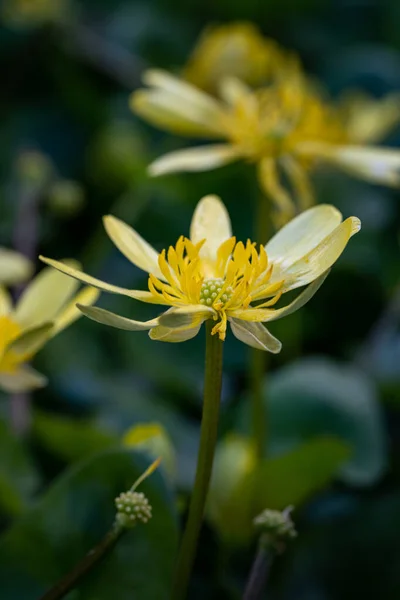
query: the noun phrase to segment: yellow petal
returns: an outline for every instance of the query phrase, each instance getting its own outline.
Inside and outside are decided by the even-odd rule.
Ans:
[[[239,102],[244,100],[247,96],[248,97],[254,96],[251,89],[243,81],[238,79],[235,77],[225,77],[221,82],[219,89],[220,95],[226,102],[232,106],[236,106]]]
[[[28,286],[22,295],[16,306],[14,315],[17,322],[24,327],[31,327],[46,322],[54,320],[57,315],[76,290],[78,286],[77,282],[64,276],[53,269],[45,268],[32,281]],[[72,261],[68,264],[78,264]]]
[[[173,308],[167,311],[159,317],[158,321],[161,326],[173,329],[178,328],[191,328],[216,315],[216,312],[210,307],[202,305],[195,305],[179,308]]]
[[[328,270],[314,281],[289,304],[279,309],[272,309],[252,308],[241,310],[237,310],[231,313],[233,318],[254,322],[271,322],[293,313],[302,307],[311,299],[321,286],[325,280],[330,270]]]
[[[320,205],[309,209],[297,216],[276,233],[265,247],[270,263],[274,265],[271,280],[270,282],[282,280],[282,273],[294,263],[310,252],[314,248],[332,232],[342,222],[342,215],[336,208],[330,205]]]
[[[82,304],[86,306],[94,304],[99,297],[100,293],[98,289],[91,287],[86,287],[75,296],[56,318],[52,332],[52,337],[70,325],[75,321],[82,316],[81,311],[77,308],[77,304]]]
[[[25,257],[15,251],[4,248],[0,248],[0,284],[13,285],[27,280],[33,274],[33,264]]]
[[[67,275],[91,286],[110,293],[113,293],[122,295],[148,303],[157,304],[162,304],[162,301],[149,292],[137,290],[131,290],[110,284],[88,275],[85,273],[69,266],[63,262],[57,261],[39,255],[40,260]]]
[[[26,330],[6,347],[6,352],[11,351],[16,354],[23,356],[31,356],[37,352],[48,340],[51,335],[53,324],[51,321],[31,328]]]
[[[356,217],[349,217],[335,229],[311,251],[293,264],[281,271],[284,279],[283,291],[287,291],[307,284],[313,281],[330,268],[336,261],[342,253],[348,242],[351,236],[358,232],[361,227],[361,221]]]
[[[300,165],[292,156],[286,156],[282,161],[284,167],[296,196],[297,204],[300,210],[303,211],[309,208],[314,204],[315,204],[313,191],[310,179],[307,170]]]
[[[150,85],[150,89],[142,89],[133,93],[130,100],[130,105],[132,110],[154,125],[177,134],[200,137],[221,137],[221,108],[218,102],[210,96],[191,85],[165,72],[158,70],[152,70],[145,73],[144,81]]]
[[[4,287],[0,286],[0,316],[2,316],[6,315],[10,313],[12,309],[12,300],[10,295],[6,289]]]
[[[191,328],[173,329],[162,326],[158,326],[150,330],[149,336],[152,340],[173,343],[178,343],[186,341],[193,338],[197,335],[201,328],[201,324]]]
[[[258,165],[258,176],[262,190],[263,190],[267,197],[272,199],[278,211],[283,214],[286,221],[294,215],[295,207],[292,199],[286,189],[282,186],[274,159],[270,158],[263,158]],[[264,240],[257,240],[263,244]]]
[[[330,146],[329,145],[305,145],[301,147],[302,154],[312,153],[315,157],[342,168],[347,172],[369,182],[396,187],[400,185],[400,150],[390,149],[375,147],[353,146]]]
[[[224,205],[218,196],[210,195],[201,199],[197,205],[193,215],[190,230],[190,235],[191,241],[195,244],[205,239],[205,242],[200,250],[200,256],[205,259],[214,262],[217,257],[217,252],[222,243],[232,237],[231,223],[228,212]]]
[[[18,393],[31,391],[35,389],[41,388],[47,385],[47,378],[36,371],[32,368],[24,364],[12,373],[0,373],[0,388],[9,393]]]
[[[280,341],[276,338],[260,323],[247,322],[238,320],[231,318],[230,323],[232,331],[236,338],[248,345],[259,350],[268,351],[275,354],[280,352],[282,345]]]
[[[146,322],[135,321],[121,316],[106,310],[97,307],[85,306],[78,304],[77,307],[85,316],[99,323],[120,329],[131,331],[146,331],[158,325],[158,319],[153,319]]]
[[[158,278],[164,279],[158,265],[158,254],[151,245],[146,242],[136,231],[122,221],[110,215],[103,217],[104,225],[108,235],[116,246],[125,256],[128,260],[141,269],[149,273],[153,273]]]
[[[166,154],[155,160],[149,167],[149,174],[152,176],[160,176],[168,173],[185,172],[198,172],[210,170],[225,165],[234,161],[242,156],[237,147],[230,144],[216,144],[214,145],[208,145],[180,150]]]

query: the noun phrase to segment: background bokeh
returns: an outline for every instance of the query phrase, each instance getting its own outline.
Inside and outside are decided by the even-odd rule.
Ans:
[[[228,207],[238,238],[250,236],[258,186],[251,167],[240,164],[204,174],[186,174],[149,180],[145,166],[159,154],[187,143],[147,126],[128,110],[129,93],[140,85],[141,71],[149,65],[180,71],[202,29],[210,23],[250,20],[265,34],[299,53],[308,72],[320,78],[334,98],[347,88],[363,89],[378,97],[400,89],[400,5],[397,0],[258,0],[180,3],[175,0],[47,0],[3,0],[0,31],[1,107],[0,144],[0,244],[34,255],[77,258],[92,275],[126,287],[145,288],[147,279],[113,247],[102,226],[101,217],[110,212],[133,226],[160,251],[187,231],[196,201],[209,192],[220,195]],[[351,242],[320,291],[304,309],[270,327],[284,345],[281,354],[269,358],[265,389],[268,400],[269,457],[276,462],[252,482],[275,509],[295,501],[294,519],[300,533],[273,571],[267,598],[287,600],[394,600],[400,597],[400,279],[399,258],[400,192],[356,181],[336,172],[318,173],[317,201],[335,204],[345,216],[358,215],[363,229]],[[154,343],[143,333],[127,333],[82,319],[47,345],[36,358],[35,367],[50,378],[48,387],[26,398],[1,397],[0,446],[0,586],[8,600],[33,600],[97,541],[113,520],[112,498],[128,487],[149,462],[144,455],[122,449],[124,433],[137,423],[158,422],[166,429],[178,457],[174,483],[165,471],[147,484],[156,516],[148,532],[134,533],[70,599],[164,598],[177,534],[171,487],[178,498],[178,517],[183,515],[195,464],[200,420],[204,341],[203,335],[181,345]],[[251,539],[234,543],[225,537],[240,520],[238,501],[231,510],[211,519],[203,530],[190,598],[239,599],[256,546]],[[248,350],[229,334],[225,346],[225,368],[220,434],[225,441],[248,435]],[[102,295],[100,305],[134,319],[151,318],[155,309],[122,297]],[[220,484],[236,463],[234,451],[219,468]],[[22,439],[14,430],[22,409],[29,422]],[[399,146],[400,131],[397,127],[384,144]],[[138,579],[127,574],[137,566]],[[157,563],[159,586],[153,582]],[[338,451],[340,465],[329,452]]]

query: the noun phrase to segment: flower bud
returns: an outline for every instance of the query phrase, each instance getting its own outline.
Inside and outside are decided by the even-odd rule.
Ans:
[[[283,511],[281,511],[266,509],[254,519],[253,523],[260,533],[260,543],[265,547],[273,547],[276,551],[281,551],[285,548],[286,542],[296,537],[297,533],[293,521],[291,520],[290,513],[293,507],[289,507]]]
[[[138,522],[147,523],[152,516],[152,508],[146,496],[142,492],[129,491],[121,493],[115,500],[117,511],[116,521],[125,528],[131,528],[137,525]]]

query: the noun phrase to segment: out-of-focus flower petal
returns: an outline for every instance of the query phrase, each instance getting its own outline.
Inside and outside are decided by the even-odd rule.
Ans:
[[[54,320],[57,315],[62,308],[69,300],[78,287],[78,283],[73,279],[65,277],[53,269],[45,268],[42,272],[37,275],[28,286],[22,295],[15,308],[14,317],[19,324],[24,327],[31,327],[46,322]],[[74,261],[69,261],[65,263],[72,266],[79,264]]]
[[[0,316],[2,316],[6,315],[10,313],[12,309],[12,300],[10,295],[6,289],[4,287],[0,286]]]
[[[22,365],[15,371],[11,373],[0,372],[0,388],[9,393],[19,393],[31,391],[47,386],[47,378],[36,371],[32,368],[26,365]]]
[[[87,287],[82,290],[73,298],[56,318],[52,332],[52,337],[70,325],[79,318],[81,317],[81,311],[77,308],[77,304],[82,304],[86,306],[94,304],[99,297],[100,293],[98,289],[91,287]]]
[[[6,349],[7,352],[11,351],[15,354],[23,356],[31,356],[39,350],[48,340],[51,335],[51,332],[53,328],[53,322],[49,322],[38,325],[26,330],[8,345]]]
[[[215,145],[208,145],[175,151],[164,155],[154,161],[149,167],[149,172],[151,176],[160,176],[168,173],[185,172],[189,171],[193,172],[210,170],[230,163],[238,159],[241,155],[237,147],[230,144],[217,144]]]
[[[27,280],[33,274],[33,264],[26,258],[20,254],[12,250],[0,247],[0,284],[9,285],[14,285]]]

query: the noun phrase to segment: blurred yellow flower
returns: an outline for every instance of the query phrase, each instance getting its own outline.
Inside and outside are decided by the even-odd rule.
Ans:
[[[280,352],[281,344],[262,324],[278,319],[293,312],[304,305],[319,288],[331,267],[343,251],[350,237],[360,229],[360,219],[351,217],[342,222],[342,214],[332,206],[324,205],[312,208],[298,216],[277,233],[266,246],[257,246],[249,240],[244,244],[232,237],[231,224],[226,208],[217,196],[206,196],[198,204],[191,223],[190,238],[180,237],[175,247],[171,246],[159,254],[129,226],[112,216],[105,217],[104,222],[108,234],[117,247],[132,263],[149,273],[148,291],[130,290],[105,283],[63,263],[41,257],[43,261],[64,273],[101,290],[124,295],[145,302],[173,307],[160,316],[146,322],[135,321],[96,307],[78,306],[85,315],[101,323],[131,331],[149,330],[150,337],[156,341],[179,342],[194,338],[205,320],[213,319],[216,323],[212,331],[224,341],[228,322],[234,335],[248,345],[275,353]],[[278,309],[272,308],[283,293],[307,285],[306,289],[288,305]]]
[[[290,183],[301,209],[312,203],[313,195],[307,172],[318,162],[332,164],[369,181],[395,186],[400,183],[400,151],[357,145],[349,139],[345,124],[338,110],[304,77],[296,60],[292,59],[269,86],[254,91],[236,78],[222,79],[220,86],[220,101],[188,83],[163,71],[153,69],[144,73],[144,81],[150,88],[136,91],[131,98],[131,106],[134,111],[152,124],[175,134],[221,140],[225,142],[171,152],[153,162],[149,167],[150,175],[157,176],[173,172],[209,170],[240,159],[256,163],[262,189],[274,202],[286,221],[295,212],[291,195],[281,181],[281,169]]]
[[[343,118],[349,141],[356,144],[367,144],[381,142],[400,122],[400,93],[391,93],[381,99],[376,99],[366,93],[353,91],[343,95],[339,102],[338,108]]]
[[[14,285],[27,280],[32,275],[33,269],[32,263],[22,255],[12,250],[0,247],[0,285]]]
[[[164,427],[158,423],[139,423],[128,430],[123,437],[123,442],[124,446],[144,451],[154,458],[160,457],[162,460],[162,464],[171,480],[175,480],[176,470],[176,454],[174,446],[170,437]]]
[[[218,92],[221,78],[228,77],[235,77],[252,86],[258,86],[266,82],[271,73],[278,68],[283,57],[283,53],[274,41],[263,37],[260,31],[254,24],[247,22],[235,22],[229,24],[207,27],[200,37],[182,73],[183,78],[200,88],[214,94]]]
[[[14,308],[10,296],[4,287],[0,287],[0,389],[10,392],[28,391],[46,385],[46,378],[26,364],[41,348],[47,341],[77,319],[81,314],[74,304],[78,302],[91,303],[95,302],[99,295],[98,289],[86,288],[74,297],[78,284],[72,280],[68,279],[51,269],[46,268],[29,284]]]

